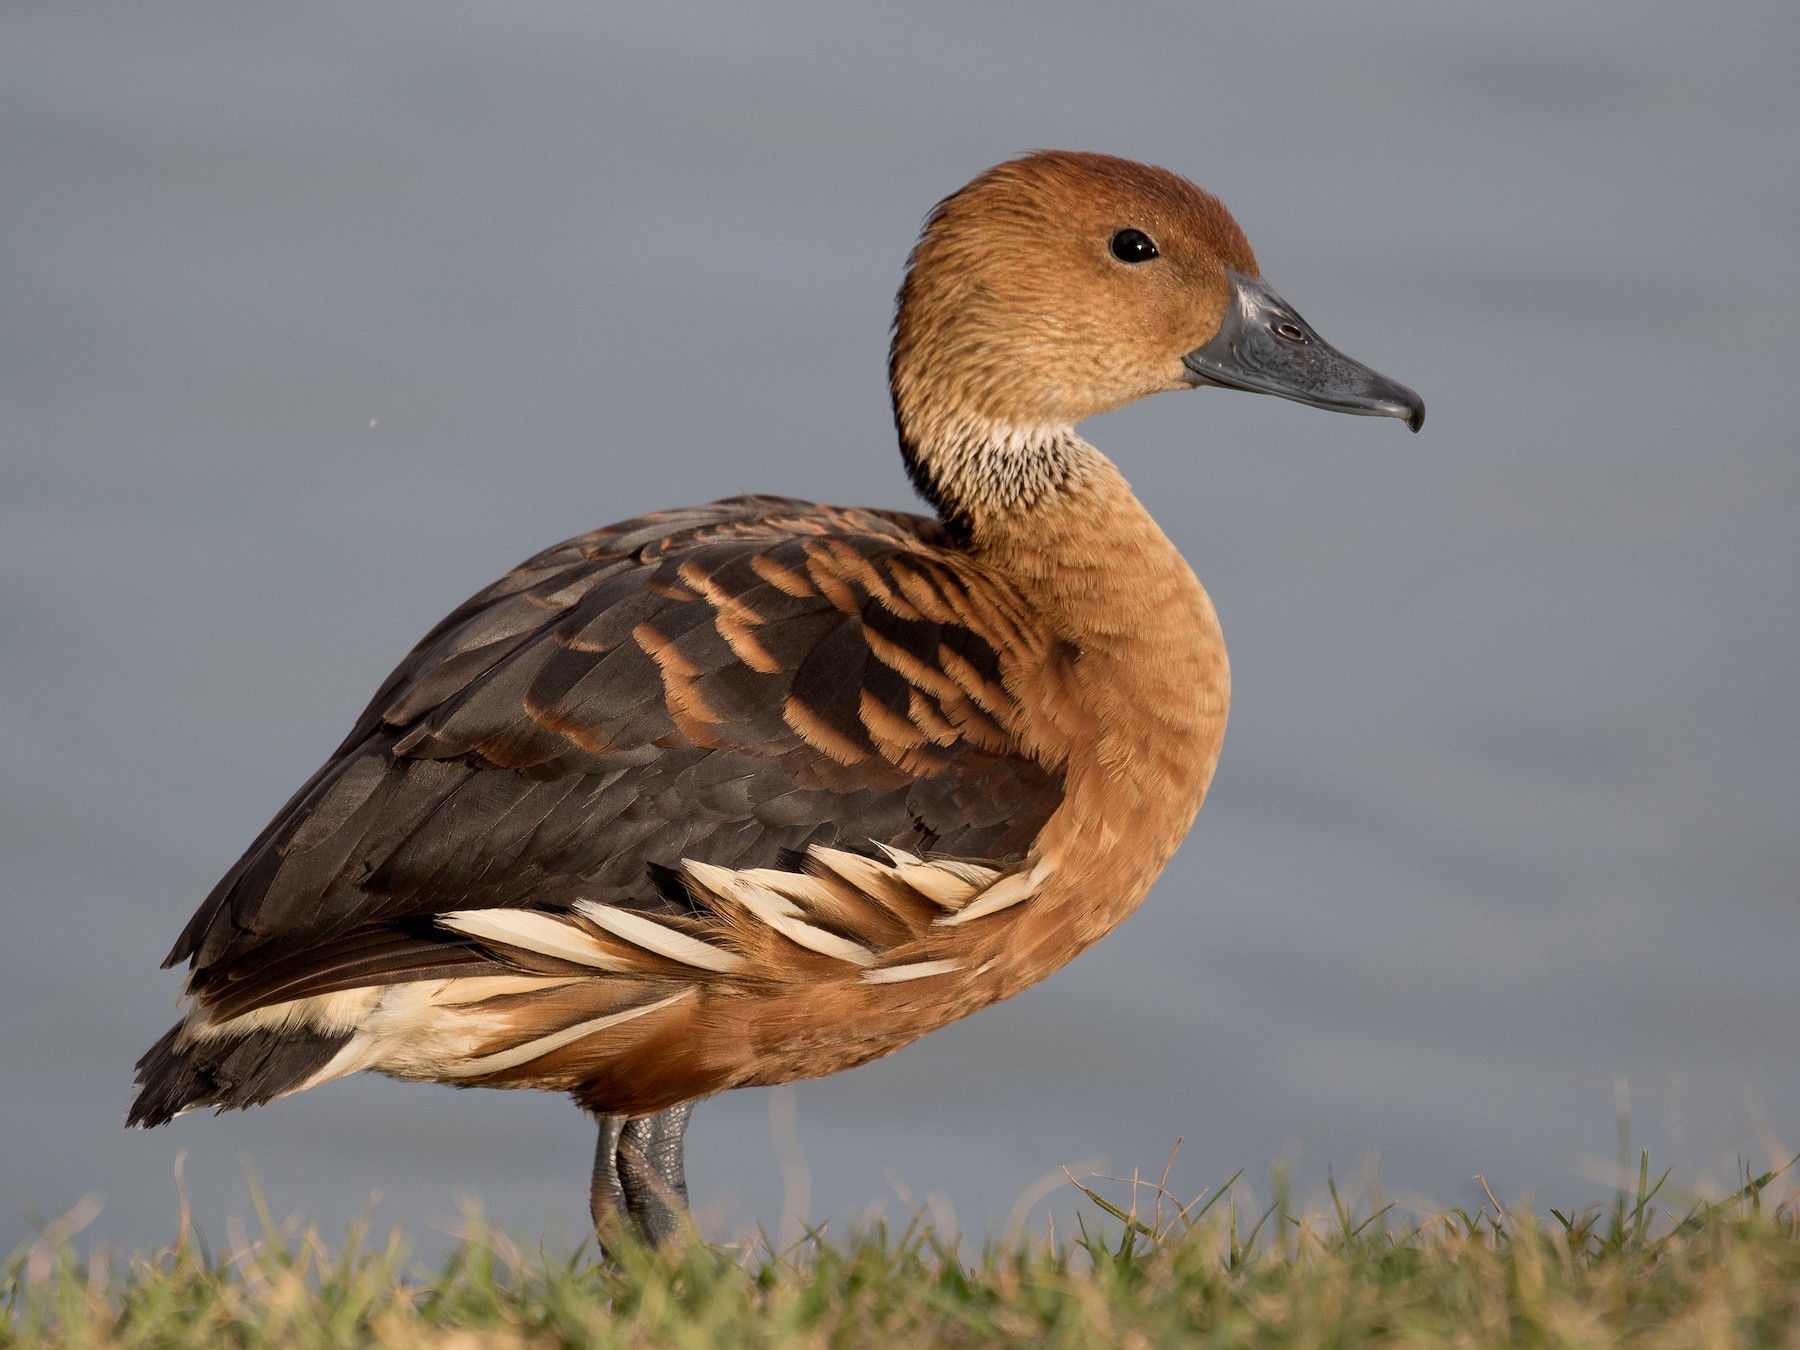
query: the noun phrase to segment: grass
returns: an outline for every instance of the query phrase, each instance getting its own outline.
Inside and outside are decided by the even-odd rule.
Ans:
[[[116,1263],[100,1252],[83,1259],[55,1226],[0,1268],[0,1347],[322,1347],[959,1346],[1363,1345],[1800,1346],[1800,1200],[1782,1188],[1788,1168],[1752,1175],[1724,1199],[1672,1205],[1641,1154],[1635,1180],[1611,1204],[1539,1219],[1495,1202],[1404,1223],[1392,1206],[1351,1205],[1332,1182],[1317,1211],[1295,1213],[1277,1177],[1276,1202],[1263,1210],[1239,1209],[1232,1184],[1184,1208],[1157,1184],[1082,1187],[1093,1209],[1072,1241],[1021,1238],[965,1256],[956,1241],[917,1222],[898,1234],[879,1227],[836,1243],[817,1233],[789,1251],[719,1249],[695,1241],[676,1254],[628,1250],[615,1265],[597,1265],[588,1253],[531,1257],[475,1220],[441,1269],[415,1268],[398,1233],[376,1246],[359,1230],[335,1253],[311,1230],[262,1218],[262,1238],[219,1253],[186,1226],[170,1249]]]

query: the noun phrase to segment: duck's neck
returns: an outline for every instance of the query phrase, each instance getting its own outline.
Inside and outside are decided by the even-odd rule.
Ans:
[[[1154,853],[1157,868],[1190,826],[1216,766],[1229,704],[1229,673],[1223,640],[1212,604],[1187,564],[1109,460],[1068,428],[936,443],[916,459],[915,476],[930,474],[935,503],[971,555],[1006,578],[1033,611],[1076,655],[1070,714],[1086,725],[1068,728],[1069,742],[1091,746],[1088,771],[1107,779],[1105,790],[1164,821]],[[1028,439],[1037,453],[1019,453]]]
[[[1082,486],[1095,465],[1112,466],[1069,427],[1018,425],[974,417],[915,419],[898,416],[902,452],[911,481],[955,534],[964,537],[983,524],[1001,524],[1006,518],[1032,513]]]

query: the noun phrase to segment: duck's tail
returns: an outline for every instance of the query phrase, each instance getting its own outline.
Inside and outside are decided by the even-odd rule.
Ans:
[[[127,1126],[151,1128],[193,1108],[211,1107],[219,1111],[257,1106],[306,1086],[351,1037],[349,1032],[321,1032],[299,1027],[257,1028],[238,1034],[182,1041],[183,1022],[170,1029],[136,1064],[135,1082],[137,1094],[127,1117]]]

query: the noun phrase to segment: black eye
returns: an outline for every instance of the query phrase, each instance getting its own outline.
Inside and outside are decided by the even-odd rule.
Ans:
[[[1134,264],[1146,262],[1159,256],[1155,243],[1143,231],[1133,228],[1126,228],[1115,233],[1110,242],[1110,250],[1113,256],[1123,263]]]

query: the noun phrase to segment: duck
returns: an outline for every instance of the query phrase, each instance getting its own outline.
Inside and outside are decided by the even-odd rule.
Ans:
[[[930,515],[751,495],[639,516],[567,540],[531,558],[449,614],[401,660],[324,765],[304,783],[202,902],[163,964],[187,966],[180,1020],[138,1061],[128,1124],[152,1128],[194,1108],[246,1109],[365,1069],[399,1079],[567,1093],[600,1126],[588,1202],[601,1247],[670,1241],[688,1230],[684,1137],[696,1102],[732,1088],[791,1083],[864,1064],[1038,983],[1135,911],[1193,824],[1216,771],[1231,701],[1227,651],[1210,597],[1113,463],[1075,431],[1083,420],[1153,394],[1205,387],[1259,392],[1338,412],[1424,423],[1419,395],[1333,349],[1264,278],[1242,230],[1218,199],[1173,172],[1098,153],[1040,150],[989,169],[932,209],[906,265],[891,334],[889,377],[899,454]]]

